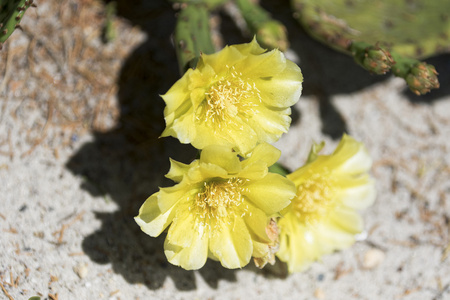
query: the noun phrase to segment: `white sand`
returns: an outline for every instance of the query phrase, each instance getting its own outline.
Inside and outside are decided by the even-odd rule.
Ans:
[[[0,94],[0,281],[5,289],[0,292],[0,299],[7,299],[6,293],[17,300],[39,295],[44,299],[96,299],[424,299],[450,299],[450,258],[444,258],[450,247],[450,99],[448,85],[450,62],[448,55],[432,61],[440,67],[442,90],[421,98],[404,92],[405,83],[393,77],[373,84],[376,78],[358,69],[349,59],[308,41],[293,43],[293,50],[299,52],[305,77],[305,94],[294,109],[299,117],[288,133],[275,145],[283,151],[282,162],[293,169],[302,164],[313,141],[327,140],[326,152],[331,152],[337,143],[321,131],[325,123],[339,133],[339,121],[332,112],[320,119],[319,103],[311,91],[313,84],[320,86],[344,121],[350,134],[365,143],[374,160],[373,175],[376,181],[378,195],[375,204],[363,213],[368,237],[347,250],[326,256],[305,272],[283,277],[283,266],[279,264],[260,271],[251,265],[239,270],[225,270],[218,263],[210,262],[200,271],[185,271],[166,262],[163,252],[163,237],[154,239],[142,233],[132,219],[140,205],[160,185],[169,184],[162,178],[168,169],[168,157],[187,162],[195,153],[171,139],[155,141],[162,124],[150,120],[149,137],[135,137],[139,124],[127,131],[113,129],[118,120],[125,121],[125,110],[117,105],[117,90],[110,90],[121,72],[120,65],[128,63],[146,49],[162,55],[156,68],[164,69],[164,62],[174,60],[173,53],[158,52],[160,37],[150,38],[143,48],[143,34],[127,25],[119,24],[121,37],[111,45],[102,46],[95,28],[67,29],[63,22],[61,39],[67,39],[60,53],[56,42],[48,47],[55,57],[51,58],[43,45],[33,44],[34,72],[30,75],[29,47],[33,39],[25,32],[39,32],[45,26],[54,26],[51,32],[59,32],[59,16],[46,13],[55,7],[54,1],[42,1],[37,13],[24,20],[25,33],[17,32],[10,40],[6,51],[18,53],[9,66],[9,80]],[[76,33],[86,38],[85,51],[99,48],[110,69],[98,66],[99,58],[93,54],[78,57],[77,67],[69,63]],[[95,79],[103,83],[90,84],[76,67],[94,68]],[[318,71],[305,53],[323,55]],[[3,82],[6,67],[6,55],[4,49],[0,61],[0,77]],[[147,99],[157,101],[160,90],[148,91],[138,85],[140,93],[152,93]],[[105,100],[103,113],[93,112],[101,100]],[[77,117],[69,102],[83,108]],[[177,79],[172,63],[168,80]],[[93,115],[101,119],[101,126],[92,124]],[[45,35],[38,38],[43,42],[57,37]],[[151,84],[158,74],[140,81]],[[49,84],[42,69],[55,80]],[[93,134],[91,128],[96,126],[103,132]],[[301,54],[300,47],[311,49]],[[155,112],[162,113],[159,103]],[[124,83],[117,88],[124,92]]]

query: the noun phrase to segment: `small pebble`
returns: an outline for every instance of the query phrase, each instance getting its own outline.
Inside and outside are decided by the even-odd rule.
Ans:
[[[376,267],[382,263],[384,261],[385,257],[385,253],[382,251],[378,249],[370,249],[365,253],[363,261],[362,266],[365,269],[372,269]]]
[[[73,268],[74,272],[78,275],[80,279],[82,279],[86,277],[88,273],[88,265],[85,263],[80,263]]]
[[[319,288],[317,288],[314,293],[314,297],[317,299],[325,299],[325,294],[323,290]]]

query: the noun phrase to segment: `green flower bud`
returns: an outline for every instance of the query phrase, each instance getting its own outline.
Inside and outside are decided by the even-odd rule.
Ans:
[[[428,92],[434,88],[439,88],[440,85],[437,76],[438,74],[434,66],[428,64],[424,62],[419,62],[413,65],[405,79],[412,92],[418,95],[424,94]]]
[[[265,22],[257,31],[257,39],[260,44],[267,48],[272,49],[278,48],[284,52],[289,46],[289,44],[286,33],[286,29],[280,22],[276,21]]]
[[[387,73],[395,62],[388,51],[384,49],[377,46],[373,46],[366,49],[362,65],[368,70],[374,73],[379,74],[383,74]]]
[[[390,52],[383,48],[382,47],[370,45],[365,43],[357,42],[359,43],[353,43],[350,49],[353,55],[356,62],[369,71],[376,74],[383,74],[387,73],[391,69],[395,62],[390,53]]]

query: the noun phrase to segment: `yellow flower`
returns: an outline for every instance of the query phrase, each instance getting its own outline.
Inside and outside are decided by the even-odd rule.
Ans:
[[[282,216],[278,223],[280,234],[280,249],[277,255],[279,259],[287,263],[290,272],[296,272],[304,270],[310,263],[331,252],[348,247],[354,243],[356,234],[360,233],[363,229],[363,222],[356,210],[365,208],[373,203],[375,196],[374,182],[368,174],[371,164],[371,159],[364,145],[345,134],[332,155],[318,155],[324,144],[313,146],[307,164],[287,176],[296,185],[297,193],[291,204],[282,212]]]
[[[279,139],[282,134],[288,130],[290,123],[290,107],[297,102],[301,94],[303,78],[299,67],[294,63],[286,59],[282,52],[275,50],[267,52],[254,39],[252,43],[228,46],[213,55],[202,55],[195,69],[190,69],[162,97],[167,104],[164,113],[167,127],[161,136],[172,136],[177,138],[183,143],[190,143],[199,150],[209,145],[221,145],[229,147],[245,155],[250,152],[259,143],[265,142],[272,143]]]
[[[201,268],[205,264],[207,257],[217,260],[226,268],[239,268],[245,266],[252,257],[264,257],[269,251],[269,244],[272,243],[265,230],[270,221],[270,217],[277,214],[290,203],[290,199],[295,196],[295,188],[292,182],[280,175],[268,172],[268,167],[277,161],[281,152],[269,144],[260,144],[254,150],[249,158],[241,161],[235,152],[228,148],[215,145],[206,147],[201,153],[200,159],[188,165],[171,160],[171,169],[166,176],[178,183],[175,186],[161,189],[147,199],[140,209],[139,214],[135,219],[143,231],[151,236],[156,237],[170,225],[164,245],[165,254],[169,262],[188,270]]]

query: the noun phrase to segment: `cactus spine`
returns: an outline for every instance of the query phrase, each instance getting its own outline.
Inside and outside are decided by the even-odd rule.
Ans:
[[[2,44],[9,38],[16,28],[18,28],[21,21],[26,10],[33,4],[33,0],[0,0],[0,49],[2,48]]]

